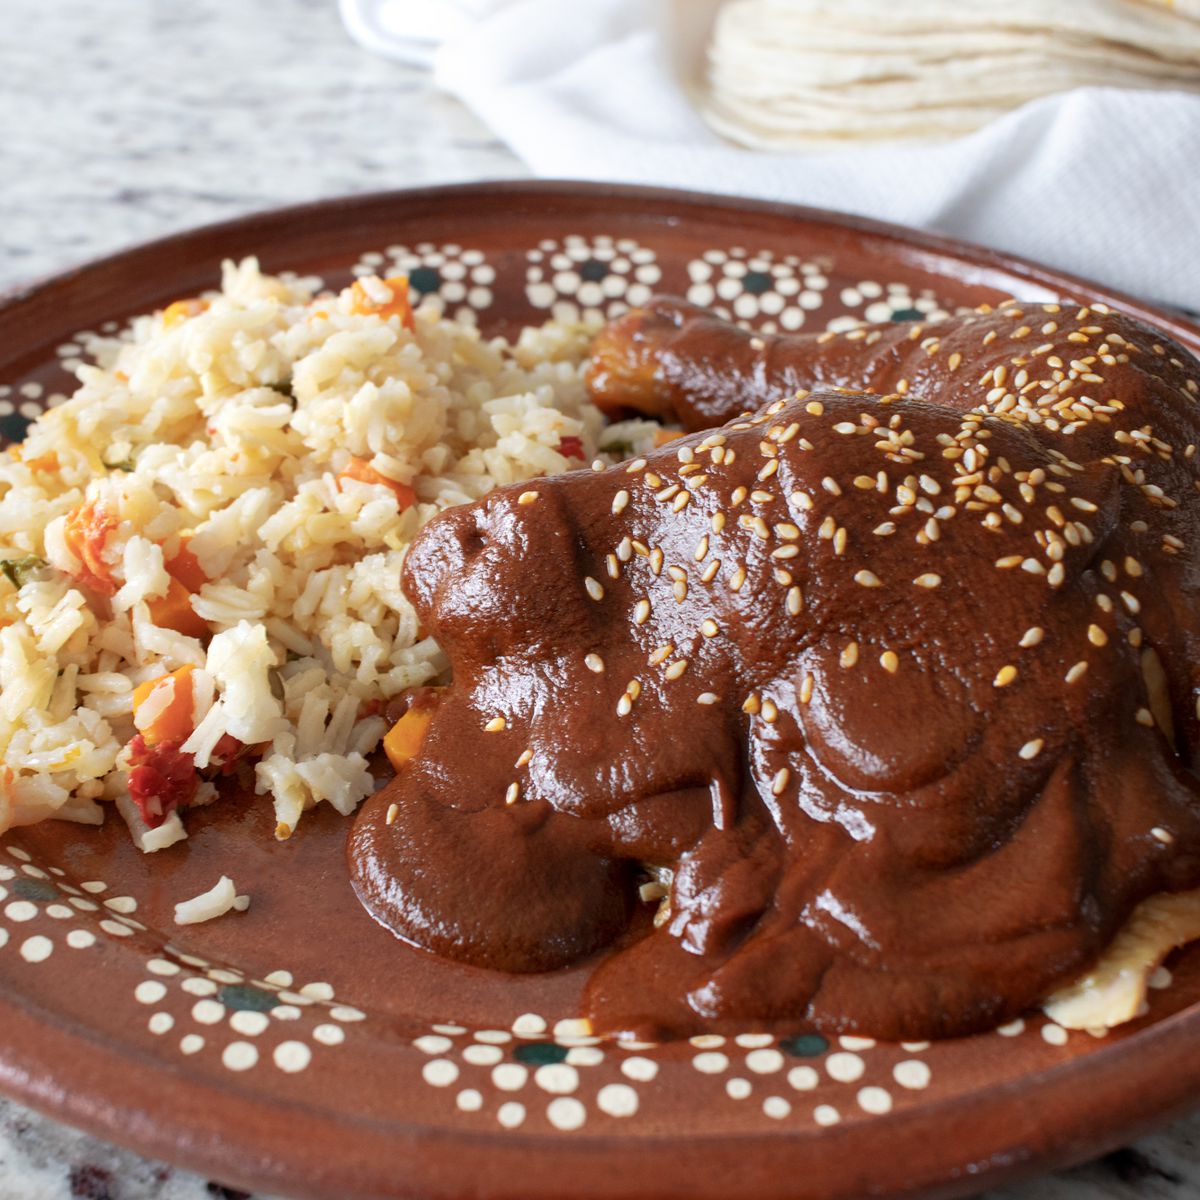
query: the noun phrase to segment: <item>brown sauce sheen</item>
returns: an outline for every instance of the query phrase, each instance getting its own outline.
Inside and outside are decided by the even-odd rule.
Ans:
[[[612,945],[586,987],[585,1008],[599,1030],[660,1037],[761,1026],[909,1039],[966,1034],[1012,1018],[1085,969],[1146,895],[1200,884],[1196,615],[1200,366],[1180,347],[1133,321],[1094,311],[1010,307],[929,327],[895,325],[832,338],[756,338],[682,304],[661,300],[601,334],[591,386],[601,402],[703,427],[748,408],[755,414],[677,441],[635,463],[508,487],[430,522],[409,553],[403,582],[423,624],[448,652],[455,672],[418,757],[362,808],[348,844],[353,883],[369,911],[407,941],[445,956],[513,973],[560,968]],[[669,920],[637,937],[639,863],[673,868]]]

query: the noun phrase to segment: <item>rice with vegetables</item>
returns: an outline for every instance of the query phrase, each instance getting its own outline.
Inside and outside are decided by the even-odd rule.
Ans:
[[[185,837],[186,811],[216,798],[221,777],[238,775],[274,803],[277,837],[289,837],[306,809],[325,801],[347,815],[375,788],[368,761],[388,728],[389,704],[445,673],[442,652],[421,630],[398,584],[405,550],[419,528],[436,513],[502,485],[643,449],[657,427],[639,423],[608,426],[586,398],[581,375],[590,331],[558,322],[526,331],[513,343],[482,338],[472,325],[445,319],[433,301],[412,312],[405,280],[362,279],[336,296],[302,281],[267,276],[250,260],[224,268],[221,292],[135,320],[127,336],[95,342],[96,365],[81,366],[76,394],[42,416],[0,465],[0,831],[52,817],[98,825],[111,801],[143,850],[154,850]]]

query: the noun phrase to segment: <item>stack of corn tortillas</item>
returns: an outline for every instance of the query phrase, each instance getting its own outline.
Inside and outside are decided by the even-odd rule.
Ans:
[[[748,146],[771,150],[831,148],[840,144],[888,140],[926,141],[965,134],[1027,101],[1072,88],[1090,86],[1200,90],[1200,0],[730,0],[718,14],[710,50],[705,114],[717,131]]]

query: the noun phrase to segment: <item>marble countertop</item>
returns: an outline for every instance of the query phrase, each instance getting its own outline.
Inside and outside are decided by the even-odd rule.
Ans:
[[[341,31],[334,0],[121,0],[3,0],[4,35],[0,39],[0,290],[136,241],[245,212],[318,197],[425,183],[526,175],[521,164],[456,102],[436,93],[425,73],[378,59],[356,48]],[[0,1100],[0,1197],[4,1200],[233,1200],[246,1194],[98,1141],[8,1101]],[[1093,1163],[990,1194],[993,1200],[1180,1200],[1200,1194],[1200,1115]]]

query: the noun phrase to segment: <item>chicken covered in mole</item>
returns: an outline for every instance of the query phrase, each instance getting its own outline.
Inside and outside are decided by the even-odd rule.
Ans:
[[[408,554],[403,587],[454,666],[417,756],[360,811],[347,848],[354,884],[367,910],[406,941],[451,958],[507,972],[551,971],[593,956],[583,1007],[598,1030],[657,1037],[749,1028],[804,1028],[908,1039],[967,1034],[1015,1017],[1089,966],[1143,898],[1200,884],[1200,780],[1196,779],[1200,554],[1200,364],[1166,336],[1102,308],[1011,304],[929,325],[895,324],[824,335],[756,336],[682,303],[663,299],[608,326],[594,347],[591,394],[608,411],[637,410],[697,431],[628,463],[510,486],[430,521]],[[646,864],[670,882],[660,921],[638,920]]]

